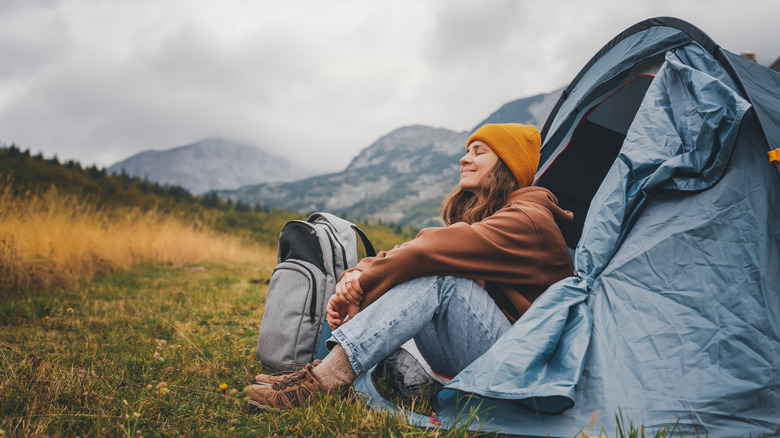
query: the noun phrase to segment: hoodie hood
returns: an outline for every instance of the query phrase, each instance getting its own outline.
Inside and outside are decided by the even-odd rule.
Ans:
[[[552,215],[556,224],[560,230],[561,234],[565,235],[573,220],[574,216],[572,212],[561,208],[558,204],[557,198],[547,188],[536,186],[529,186],[517,190],[511,193],[508,198],[507,205],[515,204],[524,208],[533,208],[532,204],[536,204],[540,208],[548,210]]]

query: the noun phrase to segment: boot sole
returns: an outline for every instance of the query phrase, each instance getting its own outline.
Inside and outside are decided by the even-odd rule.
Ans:
[[[274,407],[262,404],[253,400],[249,400],[248,403],[251,406],[260,409],[264,411],[281,411],[281,409]]]

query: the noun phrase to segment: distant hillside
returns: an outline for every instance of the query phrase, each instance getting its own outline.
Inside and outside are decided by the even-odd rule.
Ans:
[[[108,172],[114,174],[124,173],[131,176],[137,176],[160,184],[181,186],[196,194],[202,194],[213,190],[234,189],[242,186],[266,182],[287,181],[304,178],[311,175],[282,158],[275,156],[250,145],[220,138],[211,138],[191,144],[160,151],[145,151],[130,157],[109,167]]]
[[[471,132],[488,123],[519,123],[535,125],[540,131],[552,109],[558,100],[564,88],[549,93],[537,95],[512,101],[504,105],[486,119],[476,125]]]
[[[143,211],[154,210],[222,231],[272,245],[276,245],[280,230],[288,220],[306,218],[299,213],[281,210],[271,210],[259,204],[251,205],[245,203],[221,200],[213,193],[196,197],[180,186],[162,185],[126,175],[111,175],[96,166],[82,167],[80,163],[71,160],[61,164],[57,158],[44,158],[42,154],[31,154],[29,150],[22,150],[15,145],[7,146],[0,145],[0,194],[6,189],[11,195],[23,197],[26,193],[39,194],[54,190],[59,193],[75,195],[95,207],[96,211],[113,211],[127,207]],[[361,223],[360,227],[366,232],[377,250],[389,249],[414,236],[417,232],[411,228],[403,228],[397,225],[382,225]],[[2,239],[0,239],[0,251],[2,251]]]
[[[266,206],[302,212],[325,210],[355,218],[396,223],[418,227],[440,225],[440,202],[459,180],[459,158],[463,155],[469,134],[485,123],[520,123],[536,125],[540,130],[562,90],[521,99],[507,103],[469,131],[458,133],[450,130],[419,126],[404,127],[390,132],[360,152],[343,172],[319,176],[294,182],[258,184],[220,192],[220,197],[252,204],[260,203]]]
[[[248,203],[261,203],[266,206],[304,212],[320,210],[330,211],[339,214],[344,213],[350,218],[363,218],[371,220],[423,226],[438,223],[439,208],[442,198],[458,181],[459,169],[458,158],[462,155],[468,134],[421,126],[411,126],[398,129],[382,137],[358,154],[343,172],[319,176],[290,183],[272,183],[243,187],[237,190],[221,191],[219,196]]]

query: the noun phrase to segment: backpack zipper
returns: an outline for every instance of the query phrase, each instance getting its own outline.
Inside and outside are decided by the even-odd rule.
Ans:
[[[339,240],[335,238],[337,232],[333,226],[328,222],[324,220],[323,224],[324,223],[328,229],[330,229],[333,234],[335,242],[337,242],[341,249],[342,258],[343,262],[343,268],[344,270],[348,269],[347,262],[346,250],[343,244]],[[334,259],[334,275],[336,275],[335,262],[335,256]]]
[[[337,282],[338,278],[338,270],[336,258],[336,248],[334,242],[338,243],[343,250],[343,245],[337,240],[335,236],[333,236],[328,228],[323,228],[330,242],[331,249],[333,262],[333,274]]]

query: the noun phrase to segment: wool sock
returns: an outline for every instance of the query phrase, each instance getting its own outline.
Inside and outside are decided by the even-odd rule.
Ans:
[[[320,364],[313,368],[312,373],[328,391],[335,391],[340,387],[350,385],[357,377],[350,363],[344,348],[337,344],[322,361]]]

